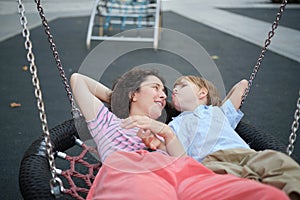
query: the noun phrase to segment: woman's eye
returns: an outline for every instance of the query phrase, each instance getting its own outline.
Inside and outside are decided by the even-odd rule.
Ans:
[[[157,90],[160,88],[158,86],[154,86],[151,88],[155,88],[153,89]]]

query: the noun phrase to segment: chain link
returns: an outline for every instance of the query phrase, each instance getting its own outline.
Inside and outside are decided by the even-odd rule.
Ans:
[[[289,139],[289,144],[286,151],[289,156],[291,155],[294,149],[294,143],[296,140],[297,133],[296,135],[296,133],[299,127],[300,110],[300,88],[299,91],[299,95],[298,100],[296,106],[297,106],[294,116],[294,120],[291,127],[291,133]]]
[[[35,59],[34,55],[32,51],[32,43],[30,39],[30,32],[28,28],[27,27],[27,19],[25,15],[25,9],[22,0],[18,0],[18,11],[20,15],[20,21],[23,28],[22,32],[22,36],[26,39],[24,44],[27,51],[27,59],[30,65],[29,69],[32,76],[32,83],[34,87],[34,91],[37,102],[37,105],[39,113],[40,120],[42,125],[42,129],[44,136],[50,169],[51,175],[52,175],[52,179],[50,183],[51,188],[54,188],[54,184],[59,184],[59,188],[62,189],[61,181],[57,181],[59,180],[55,172],[56,167],[55,166],[55,161],[51,141],[46,115],[44,107],[44,103],[42,97],[42,92],[40,87],[39,80],[37,73],[37,68],[35,64]]]
[[[77,113],[79,112],[81,116],[81,114],[79,110],[76,106],[75,103],[70,87],[68,83],[68,79],[66,77],[64,69],[63,69],[59,54],[55,45],[53,37],[51,33],[50,28],[46,19],[43,9],[41,5],[40,0],[35,0],[36,6],[37,4],[37,9],[39,13],[42,23],[45,28],[45,32],[48,38],[48,42],[50,43],[50,47],[52,51],[58,69],[67,93],[70,103],[72,107],[72,115],[74,112]]]
[[[248,87],[245,91],[242,97],[241,105],[243,105],[249,93],[254,80],[260,67],[268,47],[269,46],[271,42],[271,39],[274,35],[276,27],[277,28],[283,12],[287,4],[287,0],[284,0],[281,5],[279,11],[276,16],[276,18],[272,25],[271,31],[269,31],[267,39],[265,41],[264,46],[262,49],[256,64],[250,76],[249,80]]]

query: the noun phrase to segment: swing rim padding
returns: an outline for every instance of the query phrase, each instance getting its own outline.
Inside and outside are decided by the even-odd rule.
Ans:
[[[40,135],[28,148],[24,154],[20,165],[19,174],[19,184],[20,190],[22,195],[25,200],[29,199],[34,200],[46,200],[55,199],[53,195],[51,194],[50,185],[51,176],[48,158],[46,148],[46,144],[43,135]],[[53,152],[59,151],[63,152],[71,148],[75,145],[75,137],[79,138],[73,119],[66,121],[50,130],[51,143],[53,146]]]

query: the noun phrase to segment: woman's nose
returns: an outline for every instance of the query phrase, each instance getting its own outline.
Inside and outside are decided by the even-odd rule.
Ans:
[[[160,98],[166,99],[167,97],[166,93],[163,91],[161,91]]]

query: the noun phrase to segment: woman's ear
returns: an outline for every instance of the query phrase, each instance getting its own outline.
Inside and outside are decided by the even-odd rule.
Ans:
[[[201,88],[199,92],[199,99],[202,99],[208,95],[208,90],[205,88]]]
[[[130,91],[128,95],[130,102],[134,102],[137,101],[136,96],[136,92]]]

